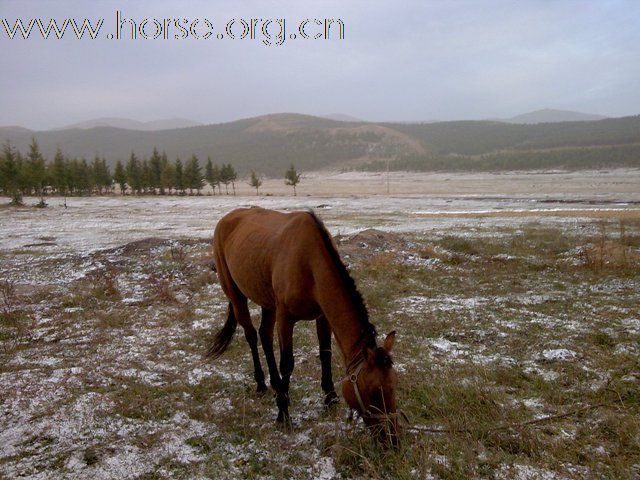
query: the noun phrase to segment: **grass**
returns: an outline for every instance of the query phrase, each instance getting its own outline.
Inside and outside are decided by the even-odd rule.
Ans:
[[[576,245],[599,241],[634,244],[639,232],[612,239],[602,228],[595,237],[583,238],[532,225],[526,229],[503,238],[475,240],[445,236],[435,243],[423,246],[421,252],[426,258],[438,258],[442,262],[428,272],[414,270],[386,252],[369,259],[359,266],[357,273],[375,317],[393,316],[399,328],[420,328],[420,337],[458,341],[481,351],[485,357],[496,354],[515,359],[515,365],[479,364],[471,354],[455,360],[460,366],[447,366],[437,359],[427,359],[412,379],[405,372],[404,381],[412,387],[410,391],[402,391],[405,409],[413,414],[413,421],[453,430],[470,429],[470,434],[449,434],[441,441],[447,461],[432,461],[434,445],[428,440],[431,454],[415,462],[426,462],[431,473],[443,478],[495,475],[500,466],[515,461],[569,474],[566,463],[585,466],[592,472],[615,478],[626,478],[631,465],[638,463],[638,425],[627,416],[628,409],[638,411],[639,404],[630,382],[617,383],[637,366],[637,355],[619,354],[616,345],[636,345],[639,335],[623,331],[614,334],[616,318],[610,314],[612,306],[623,305],[636,315],[639,309],[628,305],[624,294],[598,294],[590,290],[592,285],[620,281],[638,282],[637,268],[630,249],[624,263],[606,261],[596,266],[581,257]],[[476,310],[431,311],[415,320],[409,315],[394,316],[392,300],[400,296],[426,294],[431,297],[442,295],[480,295],[488,300]],[[578,406],[611,401],[611,405],[591,414],[550,425],[544,429],[528,428],[516,431],[490,431],[498,424],[523,422],[532,417],[531,409],[518,403],[518,399],[538,399],[543,406],[537,415],[568,411]],[[561,346],[572,348],[579,353],[580,361],[538,366],[559,375],[555,381],[548,381],[526,370],[535,360],[535,351]],[[594,426],[578,445],[559,445],[558,436],[565,428],[574,429],[574,423],[597,425],[600,418],[616,418],[607,424],[612,430],[608,433]],[[511,318],[511,309],[517,314],[518,331],[502,336],[494,320]],[[585,453],[599,443],[614,450],[608,456]],[[522,298],[537,292],[551,297],[523,305]],[[558,327],[554,332],[543,322],[529,323],[527,319],[557,319]],[[408,355],[420,355],[420,345],[412,345],[404,352]],[[378,467],[383,473],[393,462],[383,461]],[[608,380],[604,388],[593,388],[603,377]],[[507,261],[495,261],[495,255],[510,255]],[[402,476],[396,465],[386,473]],[[579,323],[567,330],[566,322]],[[364,455],[368,447],[363,447],[359,453]],[[469,453],[468,445],[472,445],[474,454]]]
[[[523,470],[534,476],[554,475],[572,478],[632,478],[640,463],[639,318],[640,288],[636,258],[640,224],[612,222],[590,224],[584,233],[532,223],[519,229],[504,228],[496,235],[461,236],[452,231],[432,238],[417,234],[409,239],[411,247],[387,247],[358,256],[351,268],[379,332],[399,330],[394,354],[400,377],[398,403],[415,427],[447,430],[442,433],[405,431],[399,449],[384,449],[374,444],[360,422],[348,422],[343,404],[331,412],[323,409],[315,328],[308,321],[297,324],[294,339],[296,365],[291,386],[293,433],[282,432],[274,426],[276,412],[272,393],[256,396],[249,351],[241,334],[217,363],[206,363],[202,356],[208,340],[225,319],[226,301],[207,264],[208,246],[189,242],[146,250],[138,245],[132,254],[97,253],[96,261],[110,266],[89,277],[21,294],[7,284],[0,325],[0,377],[13,413],[0,427],[26,429],[28,442],[16,445],[11,455],[0,456],[0,475],[70,475],[69,458],[79,458],[83,475],[92,476],[127,454],[139,469],[133,477],[316,478],[324,471],[346,478],[514,478]],[[584,258],[584,247],[603,245],[624,249],[624,262]],[[535,425],[517,427],[528,421],[601,403],[605,406]],[[567,349],[574,355],[563,360],[545,360],[542,352]],[[337,382],[344,370],[335,354],[334,378]],[[69,430],[58,430],[56,425],[76,425]],[[23,425],[18,414],[32,419]]]

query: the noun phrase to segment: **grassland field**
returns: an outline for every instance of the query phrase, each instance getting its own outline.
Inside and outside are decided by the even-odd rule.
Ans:
[[[0,207],[0,478],[75,479],[235,478],[308,479],[354,478],[637,479],[640,474],[640,216],[636,175],[620,179],[624,186],[609,189],[601,176],[595,191],[587,179],[567,193],[488,189],[484,194],[464,191],[465,178],[450,195],[434,194],[337,196],[332,194],[295,197],[69,198],[66,210],[59,199],[50,199],[48,209]],[[409,420],[397,449],[384,450],[374,444],[360,421],[349,421],[345,402],[330,411],[323,409],[317,341],[312,323],[300,322],[293,333],[296,363],[291,385],[293,432],[276,428],[273,393],[256,396],[249,350],[242,335],[237,335],[226,354],[213,364],[202,357],[208,342],[224,322],[227,303],[211,268],[210,236],[217,219],[236,206],[255,204],[286,210],[313,207],[335,235],[342,256],[356,280],[379,332],[398,331],[394,357],[399,376],[398,404]],[[334,381],[341,379],[344,368],[334,344]],[[257,325],[260,311],[254,304],[251,313]]]

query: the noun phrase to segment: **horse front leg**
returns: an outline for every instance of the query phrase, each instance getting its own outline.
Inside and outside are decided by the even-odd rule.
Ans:
[[[316,319],[316,327],[319,344],[319,353],[321,364],[321,386],[324,393],[324,403],[326,407],[330,407],[338,403],[338,399],[332,378],[332,370],[331,361],[332,357],[331,344],[331,328],[325,316],[322,315]]]
[[[294,322],[281,311],[284,309],[278,308],[276,311],[276,324],[278,331],[280,350],[280,372],[281,380],[280,387],[276,393],[276,402],[279,410],[277,420],[278,423],[282,423],[287,428],[291,428],[291,421],[289,413],[289,390],[290,378],[294,368],[293,342],[292,338]]]

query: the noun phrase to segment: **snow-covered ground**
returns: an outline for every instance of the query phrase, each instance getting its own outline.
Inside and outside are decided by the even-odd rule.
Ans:
[[[630,366],[638,355],[640,280],[632,271],[593,272],[581,269],[580,248],[601,228],[595,216],[610,216],[609,235],[617,236],[617,215],[638,215],[637,193],[548,196],[544,194],[303,197],[102,197],[66,199],[48,198],[49,208],[0,209],[0,316],[0,476],[30,478],[302,478],[315,479],[387,477],[394,471],[413,478],[440,478],[490,473],[496,478],[590,478],[604,471],[614,477],[616,465],[629,466],[636,406],[624,402],[639,380]],[[417,443],[397,455],[373,451],[362,425],[345,423],[343,411],[324,413],[319,385],[315,331],[310,327],[296,327],[296,368],[292,387],[294,432],[288,435],[273,428],[273,398],[255,396],[249,353],[241,334],[219,362],[202,361],[207,339],[223,322],[227,302],[206,263],[210,250],[207,242],[219,217],[235,208],[252,204],[285,211],[314,208],[335,234],[342,234],[340,249],[357,276],[379,331],[399,330],[395,363],[402,383],[399,402],[416,424],[456,422],[452,415],[479,423],[478,412],[508,418],[537,419],[614,393],[620,407],[551,425],[537,436],[497,437],[407,437]],[[469,242],[458,251],[446,243],[454,237]],[[551,254],[546,243],[566,235]],[[639,236],[638,225],[626,231],[632,240]],[[343,373],[336,358],[334,379]],[[385,233],[357,233],[372,227]],[[460,467],[461,452],[468,463]]]
[[[383,231],[408,232],[430,232],[456,227],[460,232],[491,227],[511,226],[532,221],[531,217],[519,215],[524,212],[534,214],[538,220],[550,223],[564,223],[570,226],[591,212],[608,212],[612,215],[621,212],[640,212],[640,207],[624,196],[568,197],[556,202],[543,196],[471,196],[459,197],[437,196],[361,196],[329,198],[317,197],[243,197],[221,196],[179,197],[150,196],[140,197],[72,197],[67,199],[67,208],[62,207],[63,198],[48,198],[49,209],[0,209],[0,250],[19,249],[35,245],[51,253],[70,252],[89,252],[149,237],[168,238],[203,238],[211,236],[217,220],[233,209],[240,207],[258,206],[287,211],[313,208],[323,217],[334,234],[346,234],[372,226]],[[489,212],[504,215],[513,211],[513,216],[486,217],[482,215]],[[468,214],[479,218],[458,218],[461,213]],[[35,203],[36,199],[27,199],[27,203]],[[558,216],[559,211],[569,215]]]

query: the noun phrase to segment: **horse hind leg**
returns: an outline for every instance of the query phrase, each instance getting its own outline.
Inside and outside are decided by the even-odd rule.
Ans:
[[[232,278],[227,265],[223,256],[219,255],[220,249],[215,249],[217,271],[220,284],[225,294],[230,299],[229,310],[229,319],[225,325],[223,331],[227,328],[227,324],[235,317],[235,321],[243,327],[246,341],[249,345],[251,351],[254,368],[254,377],[257,384],[257,392],[262,393],[266,391],[265,377],[260,362],[257,344],[257,334],[256,330],[252,324],[247,302],[247,298],[239,289]],[[220,353],[226,349],[230,340],[225,338],[227,343],[222,348]],[[222,332],[216,338],[216,340],[222,333]],[[212,347],[211,351],[216,347]]]
[[[245,330],[245,337],[250,346],[254,368],[254,378],[257,384],[256,391],[259,394],[264,394],[268,389],[265,380],[265,375],[263,371],[259,357],[257,342],[258,335],[254,327],[252,325],[251,330]]]
[[[243,327],[246,340],[250,347],[254,369],[254,378],[257,385],[256,392],[261,394],[267,391],[267,387],[265,383],[265,376],[260,361],[258,347],[258,335],[256,330],[251,321],[250,313],[249,313],[246,296],[234,303],[234,310],[238,323]]]
[[[319,353],[321,364],[321,386],[324,393],[324,405],[328,408],[338,403],[338,398],[335,389],[332,377],[332,373],[331,360],[332,356],[331,345],[331,331],[330,326],[326,318],[322,315],[316,319],[316,327],[319,344]]]
[[[281,380],[280,375],[275,357],[273,346],[273,337],[275,322],[275,311],[262,308],[262,319],[259,329],[259,333],[269,373],[271,386],[276,393],[280,390]]]

